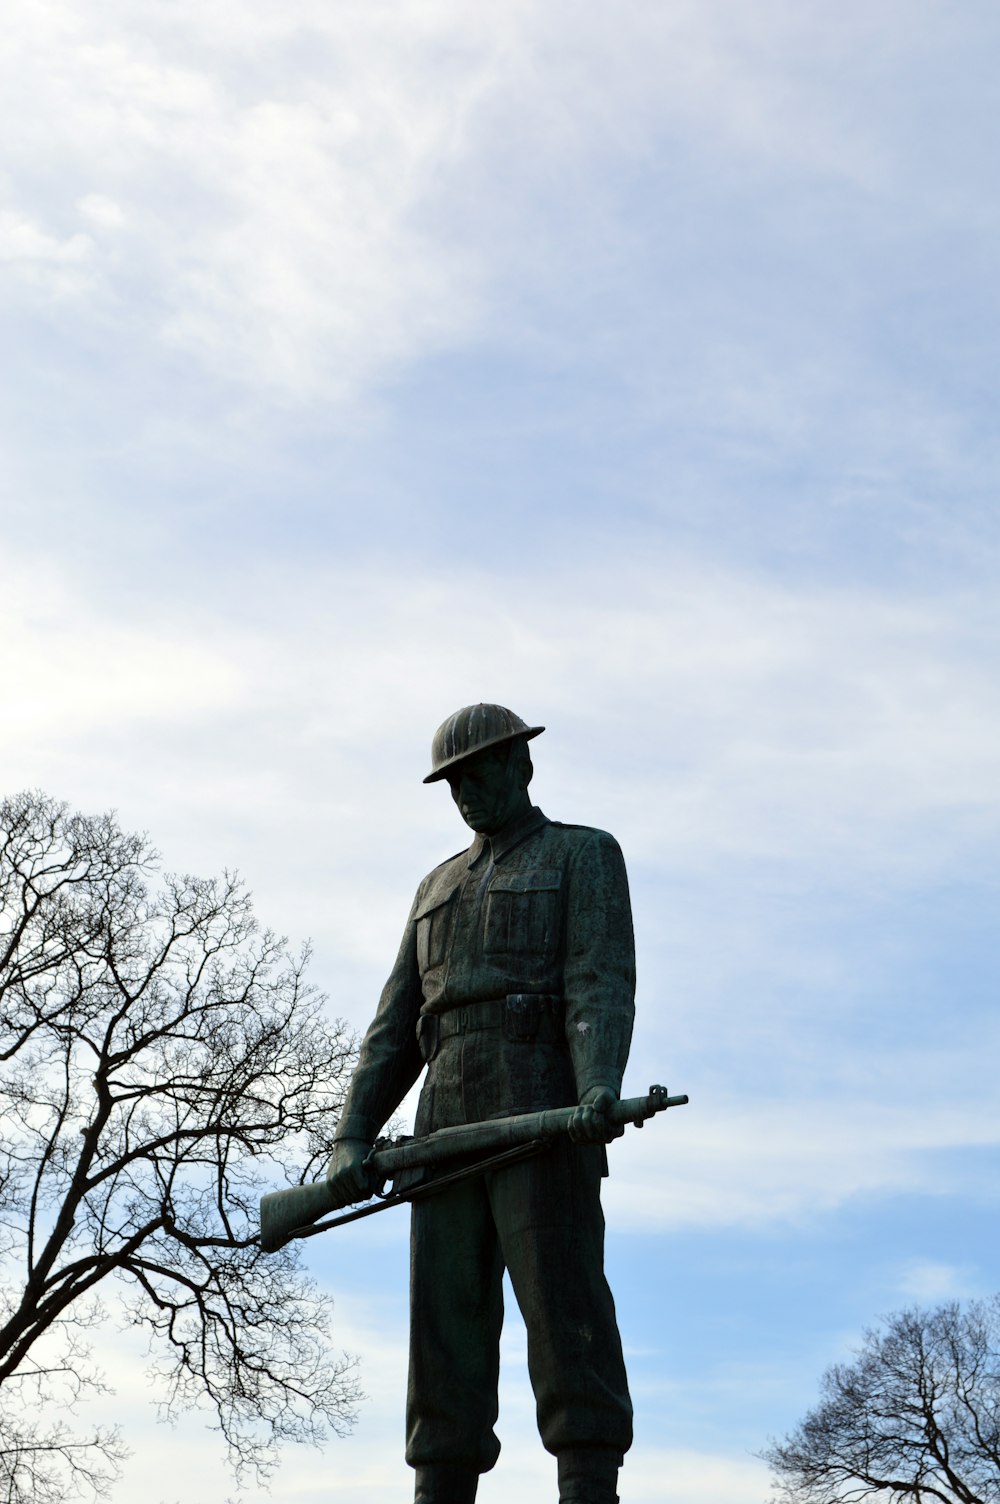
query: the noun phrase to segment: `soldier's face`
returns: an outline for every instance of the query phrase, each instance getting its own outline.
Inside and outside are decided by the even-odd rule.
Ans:
[[[467,824],[478,833],[490,835],[501,829],[525,797],[518,781],[516,765],[509,755],[509,744],[487,749],[460,763],[447,777],[453,798]]]

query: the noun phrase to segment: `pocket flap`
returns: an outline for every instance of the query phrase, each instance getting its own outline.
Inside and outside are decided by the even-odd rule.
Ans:
[[[535,869],[535,870],[496,875],[490,885],[490,892],[499,891],[521,893],[556,890],[561,886],[562,875],[559,869]]]
[[[445,891],[433,890],[424,897],[418,905],[414,914],[414,922],[419,921],[451,901],[458,889],[454,887]]]

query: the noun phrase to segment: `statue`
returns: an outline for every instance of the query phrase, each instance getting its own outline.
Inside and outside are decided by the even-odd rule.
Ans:
[[[415,1504],[474,1504],[480,1474],[494,1467],[501,1447],[495,1434],[503,1273],[506,1266],[528,1331],[528,1361],[542,1442],[557,1459],[560,1504],[617,1504],[617,1473],[632,1439],[632,1411],[613,1301],[603,1269],[604,1221],[599,1198],[608,1142],[623,1131],[614,1118],[634,1020],[634,947],[626,873],[618,844],[604,831],[550,821],[528,798],[532,767],[527,743],[542,732],[500,705],[482,704],[456,711],[434,734],[429,782],[446,781],[463,818],[475,834],[471,846],[430,872],[417,889],[396,962],[360,1050],[326,1177],[332,1205],[345,1206],[371,1193],[368,1159],[378,1132],[426,1066],[414,1129],[416,1135],[545,1109],[570,1108],[569,1130],[544,1153],[461,1181],[412,1206],[411,1299],[406,1459],[416,1472]]]

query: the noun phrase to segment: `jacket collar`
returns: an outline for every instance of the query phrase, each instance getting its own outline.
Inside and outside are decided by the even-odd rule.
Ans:
[[[467,854],[467,865],[471,867],[478,859],[486,847],[490,846],[493,862],[499,861],[511,850],[536,831],[549,822],[539,807],[532,806],[527,813],[519,817],[489,838],[478,832]]]

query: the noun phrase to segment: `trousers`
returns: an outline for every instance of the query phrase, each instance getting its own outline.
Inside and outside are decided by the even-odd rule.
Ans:
[[[499,1346],[503,1315],[502,1276],[506,1267],[527,1330],[529,1371],[541,1439],[551,1454],[591,1447],[624,1455],[632,1441],[632,1410],[612,1295],[604,1273],[604,1221],[599,1188],[605,1159],[601,1145],[575,1145],[566,1139],[537,1157],[459,1184],[412,1207],[411,1232],[410,1350],[407,1404],[406,1460],[415,1467],[452,1463],[488,1472],[497,1460]],[[568,1061],[554,1046],[511,1043],[492,1031],[447,1041],[431,1063],[417,1118],[416,1131],[513,1112],[567,1104],[575,1099]]]

